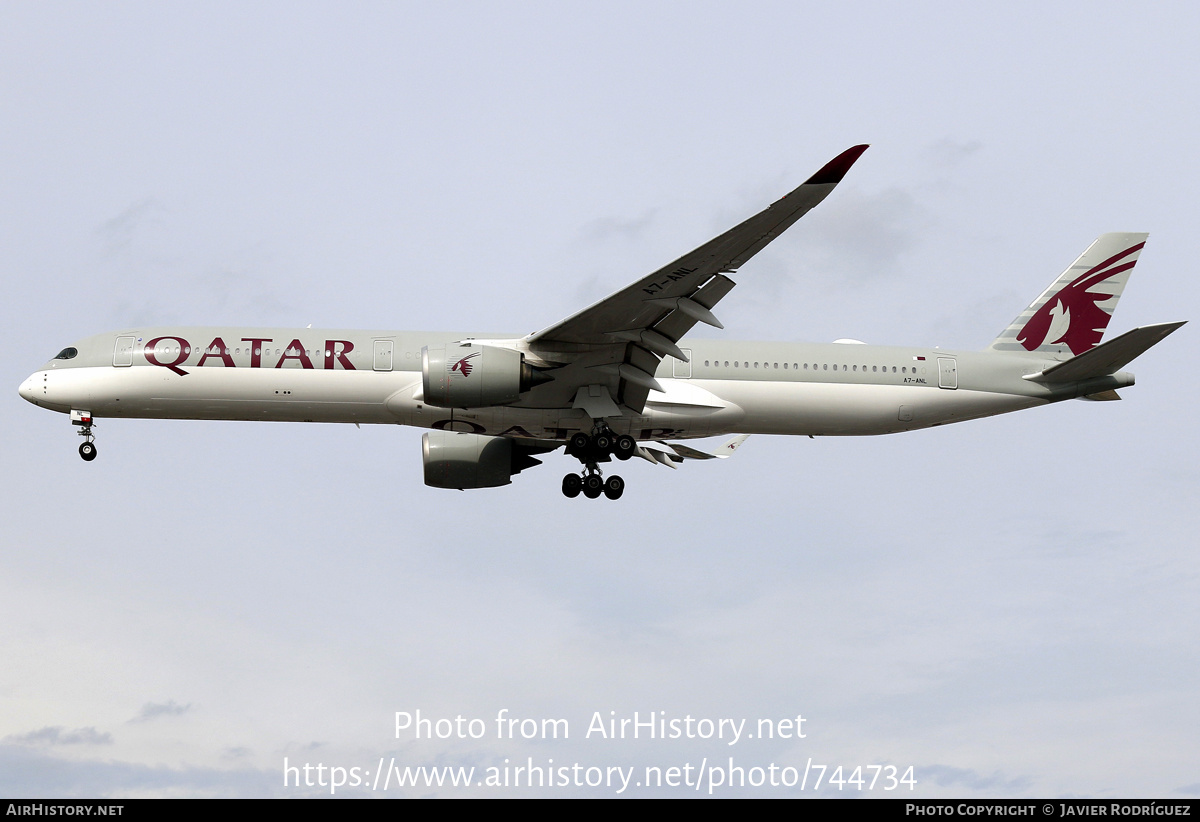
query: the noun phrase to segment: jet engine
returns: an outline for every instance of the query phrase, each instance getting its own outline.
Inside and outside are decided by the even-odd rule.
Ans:
[[[523,353],[510,349],[466,343],[457,345],[426,346],[422,350],[423,396],[426,403],[433,406],[447,408],[471,408],[512,404],[534,386],[553,379],[525,362]]]
[[[534,449],[507,438],[438,430],[425,433],[422,440],[425,484],[434,487],[456,489],[495,487],[510,484],[511,476],[526,468],[542,463],[531,454],[552,450],[548,448]]]

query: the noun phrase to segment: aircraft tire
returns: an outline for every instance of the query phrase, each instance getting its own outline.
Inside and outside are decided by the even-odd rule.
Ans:
[[[628,460],[634,453],[636,449],[636,442],[632,436],[626,435],[622,435],[617,438],[615,443],[614,452],[615,456],[620,460]]]
[[[605,484],[604,489],[604,493],[609,499],[614,500],[619,499],[623,493],[625,486],[624,480],[620,477],[614,475],[609,478]]]
[[[612,436],[606,433],[601,433],[594,438],[594,442],[595,446],[602,454],[606,454],[610,452],[612,448],[613,442]]]
[[[583,494],[590,499],[598,498],[604,490],[604,480],[597,474],[590,474],[583,482]]]
[[[562,483],[562,493],[569,498],[574,498],[579,495],[583,487],[582,478],[577,474],[568,474],[564,476]]]
[[[590,436],[583,432],[579,432],[569,437],[567,450],[570,455],[578,457],[585,455],[591,444],[591,440]]]
[[[89,462],[95,459],[97,455],[97,450],[94,444],[90,442],[86,442],[81,444],[78,450],[82,459]]]

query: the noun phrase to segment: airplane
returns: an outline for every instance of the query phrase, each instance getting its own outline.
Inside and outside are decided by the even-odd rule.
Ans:
[[[685,461],[728,457],[752,434],[831,436],[890,434],[1001,414],[1069,399],[1118,400],[1117,390],[1135,384],[1123,367],[1185,323],[1173,322],[1139,327],[1105,343],[1102,337],[1148,234],[1111,232],[1100,237],[981,352],[873,346],[845,339],[829,344],[724,341],[683,337],[697,322],[723,328],[711,309],[736,285],[729,276],[831,193],[868,146],[847,149],[774,204],[679,259],[554,325],[527,336],[229,327],[134,328],[88,337],[65,348],[22,383],[19,395],[38,406],[67,414],[84,440],[78,451],[85,461],[95,460],[94,421],[101,418],[248,420],[397,424],[429,429],[422,439],[425,484],[438,488],[467,489],[502,486],[560,446],[583,466],[561,482],[566,497],[621,498],[626,483],[616,474],[605,479],[600,465],[637,457],[674,468]],[[736,434],[713,452],[692,448],[682,440]]]

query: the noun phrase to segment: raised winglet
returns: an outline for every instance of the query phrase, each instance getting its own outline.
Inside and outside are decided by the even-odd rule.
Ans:
[[[807,180],[805,185],[836,184],[842,180],[859,157],[865,152],[869,145],[863,144],[852,147],[830,161]]]

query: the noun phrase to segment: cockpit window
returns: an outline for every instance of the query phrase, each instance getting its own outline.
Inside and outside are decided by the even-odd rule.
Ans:
[[[73,347],[69,347],[62,350],[54,359],[63,360],[67,360],[75,357],[78,353],[77,349]]]

